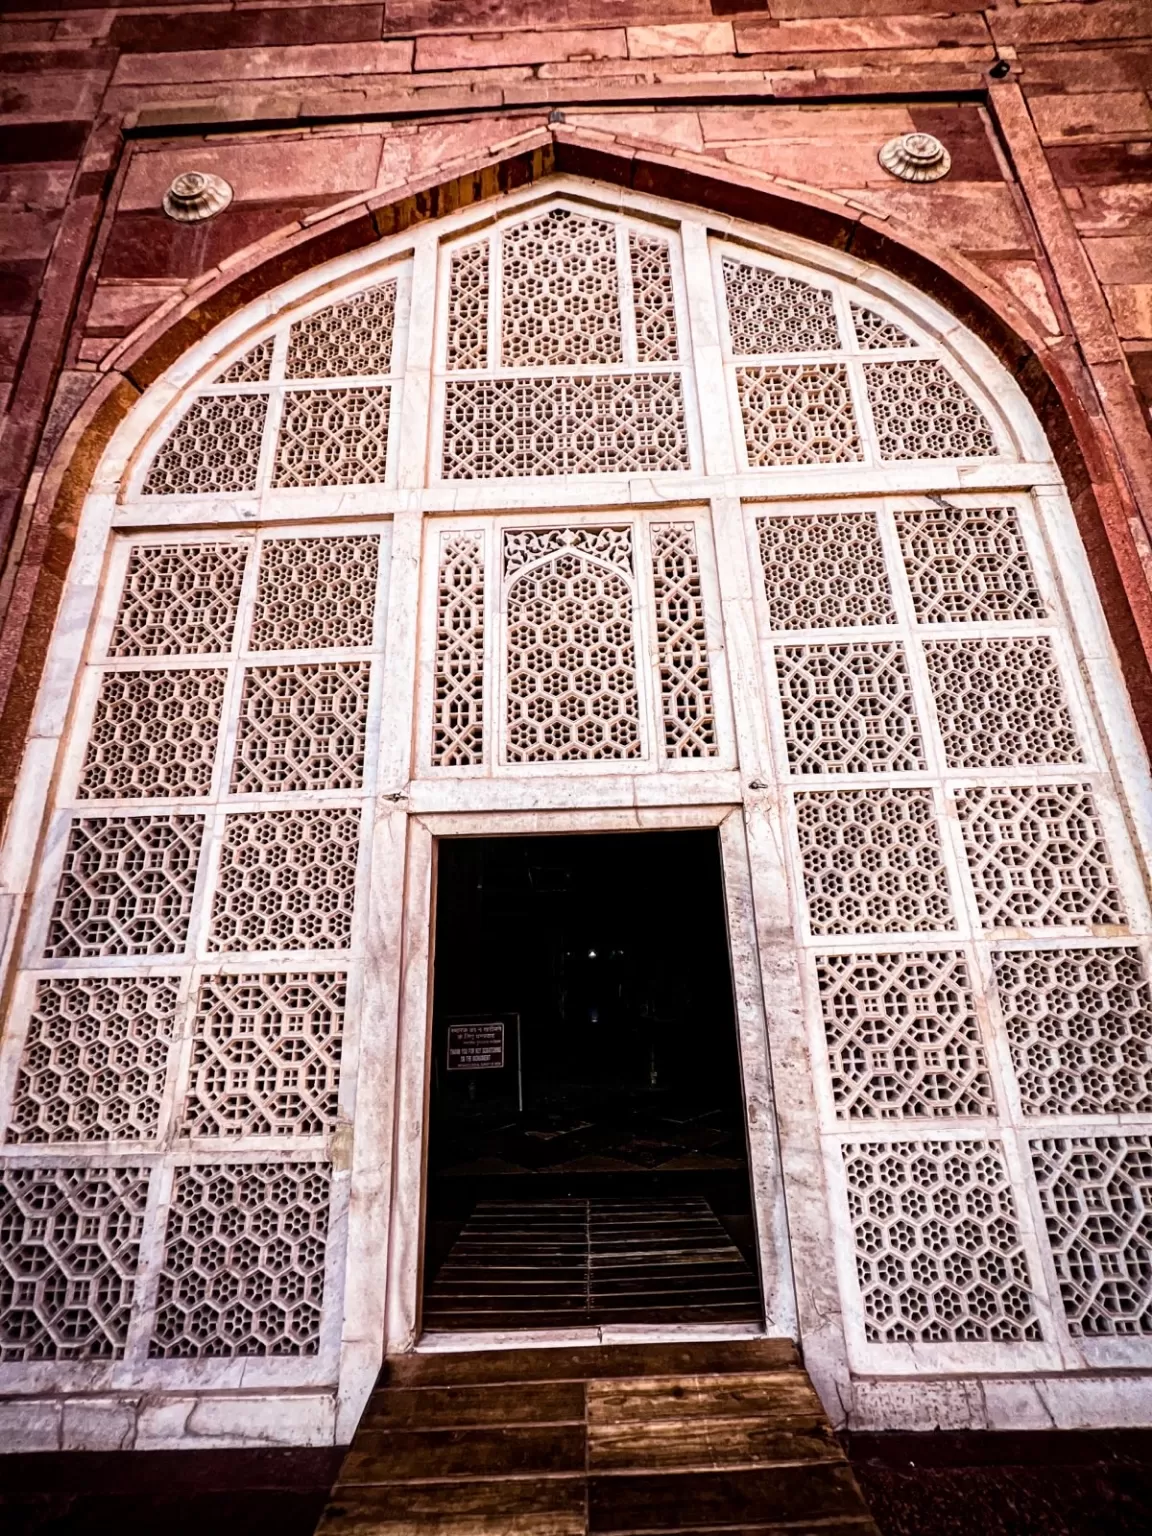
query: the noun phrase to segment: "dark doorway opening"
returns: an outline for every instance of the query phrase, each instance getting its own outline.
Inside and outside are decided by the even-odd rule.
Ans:
[[[689,832],[446,840],[439,846],[423,1322],[432,1331],[761,1320],[742,1093],[717,833]]]

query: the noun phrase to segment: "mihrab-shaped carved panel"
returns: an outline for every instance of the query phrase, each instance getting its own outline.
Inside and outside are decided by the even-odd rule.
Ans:
[[[1030,1341],[1041,1337],[1008,1174],[999,1144],[981,1140],[846,1143],[843,1156],[868,1341],[883,1344]]]
[[[135,1285],[149,1175],[147,1169],[9,1166],[0,1170],[0,1362],[86,1360],[103,1361],[123,1358]]]
[[[1152,998],[1138,948],[1088,947],[999,951],[994,955],[995,977],[1025,1115],[1152,1113]]]
[[[817,956],[817,969],[837,1119],[898,1119],[913,1116],[951,1117],[995,1114],[996,1108],[964,955],[954,951],[921,951],[916,953]]]
[[[121,599],[108,650],[110,657],[122,658],[227,652],[231,649],[248,548],[240,543],[190,543],[163,545],[137,544],[130,552]]]
[[[51,917],[45,953],[47,959],[127,954],[169,954],[181,952],[186,944],[204,824],[202,815],[85,818],[73,822]]]
[[[903,649],[895,643],[877,641],[781,647],[774,652],[790,769],[797,774],[857,773],[918,770],[926,765]]]
[[[221,709],[227,678],[225,669],[107,672],[102,679],[77,793],[78,798],[123,799],[206,796],[211,787]]]
[[[240,1356],[307,1356],[316,1354],[319,1342],[330,1197],[330,1169],[327,1164],[304,1162],[203,1164],[175,1169],[155,1318],[148,1352],[152,1358],[183,1359]]]
[[[1117,1337],[1146,1338],[1152,1334],[1152,1263],[1149,1244],[1152,1231],[1152,1138],[1146,1135],[1104,1135],[1043,1138],[1031,1142],[1031,1155],[1069,1331],[1075,1337]]]
[[[794,516],[768,516],[757,520],[765,593],[773,629],[797,630],[891,624],[895,620],[892,599],[875,513],[850,512],[841,514],[805,514]]]
[[[39,980],[20,1067],[6,1139],[10,1144],[153,1139],[157,1132],[179,992],[178,977],[89,977]]]
[[[340,972],[216,975],[201,983],[194,1029],[193,1057],[180,1134],[191,1137],[284,1136],[322,1135],[332,1129],[337,1120],[340,1062],[346,998],[346,976]]]

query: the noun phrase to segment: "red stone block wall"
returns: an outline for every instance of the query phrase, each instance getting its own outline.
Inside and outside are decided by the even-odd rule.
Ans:
[[[110,432],[141,389],[223,314],[299,269],[409,223],[559,169],[596,176],[774,224],[883,262],[931,292],[982,333],[1019,377],[1046,424],[1069,485],[1139,712],[1152,731],[1152,609],[1148,528],[1152,526],[1152,12],[1149,0],[999,0],[388,0],[366,4],[182,3],[96,8],[87,0],[10,0],[0,16],[0,402],[6,413],[0,457],[0,605],[0,805],[9,794],[87,478]],[[876,151],[890,136],[919,127],[940,136],[953,154],[950,176],[927,186],[900,183],[878,167]],[[181,226],[164,217],[159,201],[175,173],[211,168],[235,188],[233,205],[207,224]]]

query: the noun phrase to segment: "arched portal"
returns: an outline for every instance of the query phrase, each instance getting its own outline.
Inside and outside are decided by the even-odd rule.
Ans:
[[[5,851],[9,890],[31,892],[13,927],[14,974],[0,1072],[7,1275],[0,1369],[14,1392],[211,1395],[222,1443],[241,1443],[263,1413],[300,1441],[348,1438],[383,1352],[419,1338],[428,1082],[437,1067],[431,956],[438,853],[449,840],[709,831],[718,851],[762,1327],[801,1338],[816,1378],[882,1420],[897,1380],[919,1372],[955,1384],[1032,1372],[1072,1401],[1106,1370],[1147,1366],[1152,1310],[1138,1221],[1101,1227],[1095,1206],[1138,1211],[1149,1181],[1148,770],[1058,469],[1022,392],[979,339],[926,297],[858,259],[681,206],[560,178],[328,262],[231,316],[152,384],[110,442],[88,498]],[[1143,1414],[1140,1375],[1127,1375],[1123,1414]],[[667,930],[681,946],[677,889],[667,878]]]

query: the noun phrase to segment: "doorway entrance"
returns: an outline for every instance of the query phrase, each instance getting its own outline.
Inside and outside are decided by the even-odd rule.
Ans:
[[[439,848],[423,1320],[426,1331],[469,1331],[762,1321],[718,836],[711,831],[444,840]]]

